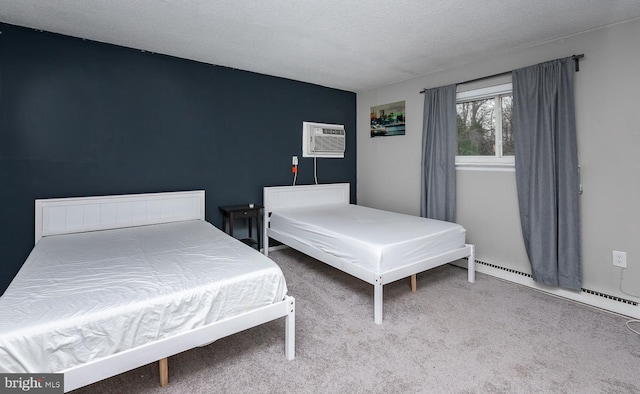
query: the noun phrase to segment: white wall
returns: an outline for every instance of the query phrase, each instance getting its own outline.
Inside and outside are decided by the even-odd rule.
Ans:
[[[640,163],[637,157],[640,144],[640,18],[563,39],[491,57],[479,62],[360,93],[357,97],[357,200],[361,205],[418,215],[420,204],[420,172],[423,102],[422,89],[440,86],[491,75],[574,54],[584,54],[575,81],[577,134],[581,175],[584,192],[581,198],[582,222],[582,287],[634,301],[640,301]],[[468,241],[476,244],[477,259],[523,272],[530,272],[520,229],[514,172],[498,172],[457,170],[457,220],[467,228]],[[406,100],[406,136],[370,138],[368,125],[371,106]],[[611,250],[627,251],[628,269],[623,271],[612,265]],[[621,274],[625,274],[621,291]]]

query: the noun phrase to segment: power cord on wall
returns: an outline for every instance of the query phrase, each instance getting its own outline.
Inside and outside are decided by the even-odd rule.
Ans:
[[[314,178],[316,186],[318,184],[317,175],[317,157],[314,157]]]
[[[630,293],[624,290],[623,290],[622,286],[624,278],[624,274],[625,268],[622,268],[621,271],[619,284],[619,288],[620,292],[626,295],[638,298],[640,298],[640,295]],[[640,331],[638,331],[632,328],[630,324],[636,323],[640,323],[640,320],[630,320],[626,322],[626,327],[631,331],[639,335],[640,335]]]
[[[295,163],[292,167],[292,173],[294,174],[293,179],[293,186],[297,185],[296,184],[297,174],[298,165],[296,164]]]
[[[295,186],[296,185],[297,175],[298,170],[297,157],[294,157],[292,168],[293,178],[293,186]],[[317,159],[318,158],[314,157],[314,178],[315,184],[318,184],[317,175]]]
[[[626,295],[638,298],[640,298],[640,295],[630,293],[624,290],[623,290],[622,286],[624,278],[624,272],[626,268],[621,268],[620,279],[619,284],[619,288],[620,292]]]

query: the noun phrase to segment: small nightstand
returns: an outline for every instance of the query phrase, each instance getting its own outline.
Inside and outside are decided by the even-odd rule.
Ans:
[[[260,250],[260,214],[262,207],[258,205],[251,206],[248,204],[243,205],[227,206],[218,207],[223,215],[223,220],[222,229],[230,235],[233,236],[233,227],[235,219],[247,219],[248,225],[248,234],[249,238],[241,239],[241,241],[251,246],[257,246],[257,249]],[[256,239],[254,240],[252,236],[252,225],[253,219],[255,219],[256,231]]]

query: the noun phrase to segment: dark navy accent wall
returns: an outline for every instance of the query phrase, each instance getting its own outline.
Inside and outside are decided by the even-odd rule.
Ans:
[[[0,221],[0,294],[7,287],[34,245],[34,199],[45,198],[205,189],[206,193],[206,219],[221,228],[218,206],[262,202],[262,187],[266,185],[288,185],[292,183],[291,158],[295,154],[301,159],[297,184],[313,184],[313,159],[301,158],[302,121],[344,124],[347,132],[345,159],[318,159],[318,183],[351,182],[353,203],[355,199],[356,165],[356,97],[355,93],[105,44],[0,23]]]

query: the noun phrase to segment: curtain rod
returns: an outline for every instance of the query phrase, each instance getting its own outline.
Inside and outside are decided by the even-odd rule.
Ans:
[[[512,71],[506,71],[508,72],[504,72],[491,75],[483,77],[473,79],[457,83],[456,85],[458,85],[470,83],[486,79],[502,76],[506,75],[511,74]],[[575,71],[579,73],[579,59],[583,58],[585,54],[581,54],[577,55],[573,55],[570,57],[574,60],[575,66]],[[423,89],[423,90],[418,93],[422,94],[428,89]]]

